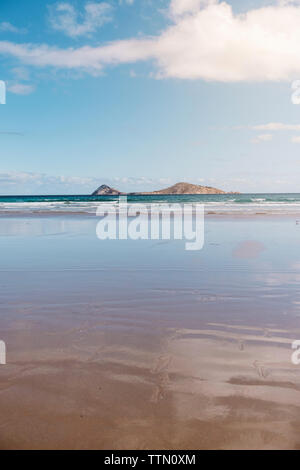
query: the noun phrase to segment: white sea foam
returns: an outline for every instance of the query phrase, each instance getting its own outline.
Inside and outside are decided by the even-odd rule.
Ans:
[[[157,207],[158,212],[163,204],[182,203],[204,204],[206,214],[254,214],[258,213],[275,214],[291,214],[300,215],[300,195],[256,195],[241,195],[226,197],[222,196],[218,197],[205,196],[200,198],[184,196],[178,199],[173,197],[150,199],[143,197],[132,200],[128,199],[128,204],[134,207],[135,204],[140,207],[144,205],[146,213],[151,203],[152,211]],[[118,211],[119,205],[119,201],[117,198],[112,200],[94,200],[75,198],[40,198],[36,201],[17,197],[12,200],[8,198],[0,198],[0,214],[56,214],[60,213],[67,214],[80,214],[95,215],[98,207],[104,205],[108,208]]]

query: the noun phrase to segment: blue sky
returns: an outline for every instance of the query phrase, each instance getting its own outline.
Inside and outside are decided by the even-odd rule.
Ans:
[[[300,107],[291,102],[292,82],[300,78],[300,1],[275,1],[159,0],[136,0],[76,1],[0,0],[0,79],[7,83],[7,103],[0,106],[0,194],[23,194],[88,193],[104,182],[125,191],[157,189],[179,181],[185,181],[245,192],[299,191],[298,175],[300,168]]]

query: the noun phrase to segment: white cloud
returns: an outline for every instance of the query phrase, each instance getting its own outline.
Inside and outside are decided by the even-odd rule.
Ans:
[[[119,0],[119,4],[121,5],[123,4],[132,5],[134,4],[134,0]]]
[[[10,84],[7,88],[9,92],[20,95],[27,95],[33,92],[35,88],[34,86],[20,83],[16,83],[11,85]]]
[[[188,13],[195,13],[202,7],[207,7],[208,5],[217,3],[217,0],[171,0],[169,9],[171,16],[180,16],[184,15]]]
[[[36,181],[40,179],[41,175],[25,172],[9,172],[5,173],[0,173],[0,183],[3,184],[13,184],[28,183]]]
[[[182,78],[200,78],[225,82],[231,81],[288,80],[300,71],[300,32],[299,28],[300,16],[300,8],[273,6],[253,9],[242,15],[234,15],[231,6],[224,2],[218,3],[213,2],[208,5],[180,18],[175,25],[167,29],[159,39],[159,50],[157,59],[159,64],[162,76]]]
[[[71,3],[63,2],[50,7],[49,6],[50,14],[50,24],[55,30],[60,31],[73,38],[80,36],[87,35],[96,31],[100,27],[111,20],[112,7],[109,3],[103,2],[88,2],[84,7],[84,13],[79,14]]]
[[[156,76],[162,78],[200,79],[224,82],[251,81],[269,81],[290,80],[300,76],[300,4],[279,4],[253,9],[243,14],[234,14],[230,5],[224,1],[172,0],[169,9],[173,24],[156,37],[134,38],[111,42],[97,47],[84,46],[77,48],[60,49],[46,45],[18,44],[4,41],[0,42],[0,54],[7,54],[18,58],[24,63],[41,67],[50,66],[68,69],[84,69],[92,73],[101,72],[103,67],[146,60],[153,60],[157,68]],[[100,24],[107,13],[103,16],[97,8],[105,3],[90,3],[85,6],[85,20],[80,23],[72,6],[67,3],[62,3],[53,24],[56,29],[64,31],[70,36],[74,37],[94,31]]]
[[[300,124],[289,124],[279,123],[273,122],[275,123],[270,123],[261,125],[257,125],[252,127],[253,130],[264,131],[300,131]]]
[[[1,22],[0,25],[0,32],[20,33],[22,33],[26,31],[22,28],[18,28],[15,26],[8,22]]]
[[[293,6],[298,5],[300,4],[300,0],[278,0],[277,2],[279,6]]]
[[[295,137],[292,137],[291,141],[293,142],[291,143],[295,143],[299,144],[300,142],[300,136],[294,136]]]
[[[50,66],[67,69],[85,69],[92,72],[101,71],[104,66],[109,64],[114,65],[134,62],[152,57],[152,53],[153,45],[151,40],[144,40],[130,39],[128,40],[116,41],[100,47],[95,47],[86,46],[78,48],[59,49],[45,45],[37,46],[30,44],[16,44],[6,41],[0,41],[0,54],[4,54],[11,55],[18,58],[24,63],[41,67]]]
[[[32,188],[38,186],[56,186],[54,187],[63,186],[67,187],[70,186],[89,186],[93,187],[97,185],[98,180],[97,182],[96,178],[88,177],[66,176],[53,176],[40,173],[28,172],[18,172],[13,171],[9,172],[0,172],[0,185],[6,185],[11,186],[28,185],[28,188]]]
[[[122,190],[127,190],[128,188],[137,189],[142,189],[148,186],[155,188],[174,183],[171,179],[163,178],[131,177],[116,177],[112,178],[106,177],[91,177],[87,176],[83,177],[77,176],[70,176],[58,175],[54,176],[41,173],[29,172],[15,172],[17,171],[3,172],[0,171],[0,181],[1,187],[6,186],[10,188],[14,186],[19,187],[21,184],[30,190],[43,187],[48,189],[55,188],[59,191],[63,191],[63,188],[72,190],[72,188],[79,191],[84,191],[88,194],[96,189],[101,184],[107,184],[111,186],[121,187]]]
[[[252,141],[252,143],[255,143],[268,142],[272,140],[273,136],[272,134],[263,134],[256,136]]]

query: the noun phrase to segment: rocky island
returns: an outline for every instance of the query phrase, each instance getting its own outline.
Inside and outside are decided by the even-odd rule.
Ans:
[[[92,193],[92,196],[107,195],[119,195],[124,194],[119,191],[106,185],[101,185],[97,190]]]
[[[227,193],[224,191],[216,188],[205,186],[198,185],[182,182],[181,182],[165,189],[149,192],[141,192],[127,193],[133,195],[176,195],[205,194],[239,194],[237,193]],[[93,192],[92,196],[107,195],[127,195],[119,191],[106,185],[102,185],[94,192]]]

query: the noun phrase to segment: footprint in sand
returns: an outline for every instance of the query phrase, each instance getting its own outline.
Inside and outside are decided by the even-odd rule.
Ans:
[[[171,362],[171,357],[167,355],[161,355],[157,360],[154,366],[151,370],[151,373],[157,376],[157,383],[155,386],[152,394],[150,400],[151,403],[157,403],[164,398],[166,389],[170,381],[169,376],[167,370]]]
[[[171,357],[167,355],[162,355],[157,359],[156,363],[152,369],[151,368],[151,373],[154,374],[156,374],[166,370],[169,366],[171,361]]]
[[[150,398],[150,402],[156,404],[162,399],[164,398],[164,395],[162,387],[158,386],[156,386]]]
[[[158,383],[155,387],[151,396],[150,401],[152,403],[157,403],[162,399],[165,397],[165,390],[169,383],[170,382],[168,373],[161,373],[158,379]]]
[[[257,372],[260,378],[267,378],[270,374],[270,370],[268,370],[265,366],[265,365],[260,362],[256,360],[257,361],[254,361],[253,365]]]

